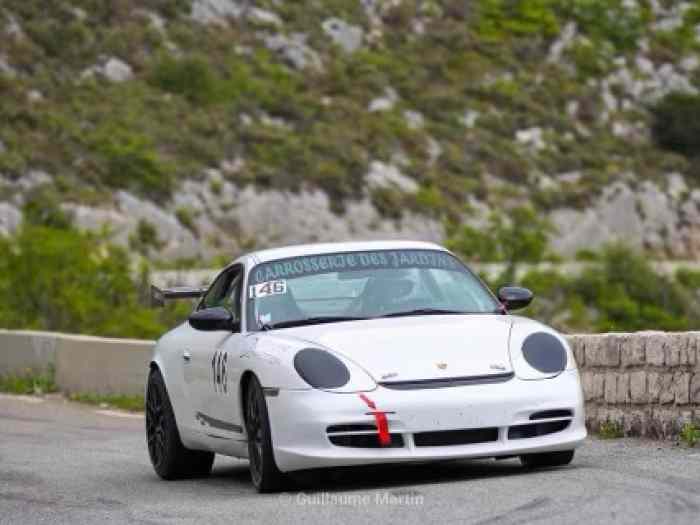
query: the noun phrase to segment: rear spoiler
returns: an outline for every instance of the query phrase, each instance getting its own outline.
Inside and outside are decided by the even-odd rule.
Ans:
[[[166,301],[170,300],[189,299],[193,299],[201,297],[206,293],[207,288],[186,287],[180,287],[161,289],[154,285],[151,285],[151,307],[163,307]]]

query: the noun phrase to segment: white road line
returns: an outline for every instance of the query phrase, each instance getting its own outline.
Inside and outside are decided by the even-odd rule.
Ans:
[[[0,394],[0,400],[3,399],[20,401],[33,404],[43,403],[45,401],[43,398],[34,396],[24,395]]]
[[[124,412],[109,410],[99,410],[95,413],[102,415],[114,417],[130,418],[135,419],[143,419],[145,415],[139,414]]]

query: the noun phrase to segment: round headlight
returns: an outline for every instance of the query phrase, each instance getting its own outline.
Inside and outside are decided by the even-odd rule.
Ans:
[[[332,354],[322,350],[309,348],[301,350],[294,356],[294,366],[300,377],[312,387],[326,389],[340,388],[348,383],[350,379],[350,374],[347,368],[343,362]]]
[[[545,373],[554,373],[563,371],[566,367],[567,361],[567,353],[562,343],[556,337],[547,333],[539,332],[529,335],[524,341],[522,347],[522,353],[528,364],[538,371]]]

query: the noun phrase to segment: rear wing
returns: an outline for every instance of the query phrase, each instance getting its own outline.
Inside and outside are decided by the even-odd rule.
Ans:
[[[170,300],[193,299],[202,297],[206,292],[208,288],[186,287],[180,287],[161,289],[154,285],[151,285],[151,307],[163,307],[166,301]]]

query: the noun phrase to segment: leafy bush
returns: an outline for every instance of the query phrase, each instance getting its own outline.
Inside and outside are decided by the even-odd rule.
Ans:
[[[611,43],[617,50],[628,51],[636,49],[640,38],[643,33],[645,25],[652,15],[650,9],[644,5],[630,8],[621,0],[562,0],[557,2],[557,8],[562,14],[575,20],[580,30],[590,38],[599,47],[606,42]]]
[[[175,210],[175,215],[180,224],[192,232],[196,236],[198,235],[198,231],[195,220],[195,217],[191,209],[186,208],[182,207]]]
[[[688,422],[683,425],[679,436],[681,440],[685,444],[690,447],[694,447],[700,439],[700,428],[696,427],[692,422]]]
[[[112,188],[126,188],[138,193],[147,194],[156,199],[168,198],[172,190],[172,183],[171,168],[160,156],[154,146],[151,139],[145,134],[130,130],[120,125],[111,125],[107,124],[98,128],[90,139],[93,152],[103,161],[98,165],[102,168],[100,174],[103,183]]]
[[[601,423],[598,432],[598,437],[602,439],[618,439],[624,437],[624,431],[621,424],[617,422],[609,420]]]
[[[666,330],[686,330],[700,319],[697,303],[693,299],[691,294],[672,279],[658,274],[651,267],[647,258],[631,251],[623,246],[611,246],[604,251],[600,268],[590,268],[572,282],[571,291],[583,299],[584,303],[596,308],[600,313],[595,328],[600,331],[632,331],[649,329],[649,327]]]
[[[400,190],[393,188],[377,188],[371,192],[371,201],[374,206],[383,217],[397,220],[401,219],[405,205],[405,200],[404,195]]]
[[[218,101],[221,97],[221,93],[218,79],[209,63],[204,59],[196,56],[179,59],[166,55],[156,61],[149,81],[155,86],[165,91],[183,96],[192,103],[204,105]]]
[[[559,30],[558,20],[552,9],[552,2],[548,0],[523,0],[519,1],[503,0],[483,0],[478,3],[477,11],[478,19],[477,29],[484,38],[498,40],[507,37],[521,37],[537,35],[551,37],[557,34]]]
[[[469,259],[493,262],[505,262],[507,267],[504,280],[512,280],[515,275],[517,264],[523,262],[534,263],[539,262],[547,258],[548,235],[553,229],[546,219],[539,216],[535,210],[529,207],[520,207],[510,210],[507,220],[502,214],[496,213],[492,214],[486,227],[477,228],[466,225],[459,227],[457,231],[447,242],[449,248]]]
[[[158,232],[155,226],[147,220],[140,219],[137,225],[136,231],[130,236],[129,245],[131,248],[144,255],[148,255],[151,250],[159,250],[163,245],[158,236]]]
[[[6,392],[16,394],[43,394],[58,391],[54,381],[55,371],[51,365],[46,372],[38,373],[32,370],[27,370],[22,374],[0,375],[0,392]]]
[[[23,208],[23,220],[27,223],[36,226],[43,226],[58,229],[65,230],[70,228],[72,223],[72,217],[60,207],[60,198],[56,191],[50,186],[40,186],[29,193],[26,197]]]
[[[536,298],[527,314],[550,323],[564,330],[591,331],[601,332],[612,331],[634,331],[652,329],[675,331],[688,329],[700,323],[700,305],[696,293],[700,286],[700,277],[692,272],[679,272],[675,278],[657,274],[651,266],[647,258],[621,245],[613,245],[607,247],[593,257],[587,253],[589,265],[580,275],[566,276],[556,272],[529,271],[519,281],[535,292]],[[503,284],[501,278],[494,285]]]
[[[138,288],[132,279],[129,258],[124,250],[111,245],[102,237],[69,229],[59,229],[25,224],[15,237],[8,239],[0,238],[0,294],[4,298],[0,305],[0,326],[10,329],[32,329],[92,334],[106,336],[152,338],[160,335],[183,314],[182,309],[170,309],[158,312],[141,305]]]
[[[657,143],[662,147],[689,157],[697,156],[700,149],[700,95],[695,95],[676,92],[667,95],[652,108],[653,120],[652,132]]]

